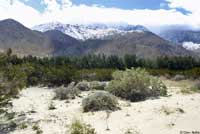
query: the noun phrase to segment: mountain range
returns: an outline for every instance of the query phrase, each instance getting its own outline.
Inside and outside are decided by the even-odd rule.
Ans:
[[[161,37],[177,45],[181,45],[185,48],[192,51],[200,53],[200,31],[188,29],[178,28],[179,29],[176,28],[172,29],[165,30],[159,34]]]
[[[57,23],[50,23],[37,26],[31,29],[28,28],[16,21],[11,19],[0,21],[0,49],[4,51],[9,48],[13,49],[13,52],[21,56],[30,55],[42,57],[47,56],[59,56],[66,55],[75,56],[82,55],[90,53],[97,54],[114,55],[123,56],[126,54],[134,54],[139,57],[146,58],[152,58],[165,55],[169,56],[192,55],[194,54],[190,51],[186,50],[186,49],[179,45],[175,45],[169,41],[166,40],[151,32],[146,28],[142,26],[138,25],[137,26],[131,25],[106,25],[102,24],[78,25],[73,25]]]
[[[137,31],[140,32],[144,31],[148,31],[148,29],[143,26],[139,25],[134,26],[136,25],[120,24],[90,24],[82,25],[74,24],[76,25],[58,23],[50,23],[38,25],[33,27],[32,29],[35,30],[39,31],[44,32],[51,30],[57,30],[62,32],[75,38],[79,40],[96,39],[104,38],[117,34],[125,34],[128,32],[133,32]]]

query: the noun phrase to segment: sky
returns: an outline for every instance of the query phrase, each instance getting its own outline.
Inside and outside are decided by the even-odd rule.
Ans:
[[[59,22],[67,24],[74,24],[103,23],[124,23],[136,25],[143,25],[149,28],[154,27],[160,27],[172,25],[185,25],[190,26],[194,28],[200,28],[200,10],[199,6],[200,4],[200,0],[0,0],[0,20],[11,18],[16,20],[28,27],[32,27],[36,25],[45,23],[54,22]]]

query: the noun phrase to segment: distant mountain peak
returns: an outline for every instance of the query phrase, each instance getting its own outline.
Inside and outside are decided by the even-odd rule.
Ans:
[[[17,25],[24,26],[22,24],[17,21],[13,19],[4,19],[6,20],[1,20],[1,22],[0,20],[1,24],[13,25]]]
[[[141,32],[148,31],[148,29],[141,25],[137,25],[121,24],[103,24],[99,23],[89,24],[82,25],[84,24],[64,24],[57,22],[53,22],[49,23],[38,25],[32,28],[32,29],[44,32],[51,30],[57,30],[62,32],[68,35],[80,40],[95,39],[101,39],[105,37],[117,34],[122,34],[130,32]]]

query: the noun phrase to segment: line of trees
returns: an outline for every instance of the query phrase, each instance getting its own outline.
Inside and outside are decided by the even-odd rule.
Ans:
[[[39,65],[48,67],[49,66],[58,66],[69,65],[78,69],[87,69],[102,68],[123,69],[127,68],[138,67],[154,69],[160,69],[181,70],[186,70],[200,67],[200,60],[189,56],[181,57],[169,57],[163,56],[165,57],[159,57],[156,59],[144,59],[138,58],[134,55],[125,55],[124,57],[120,57],[112,55],[111,56],[99,55],[93,55],[89,54],[84,56],[78,57],[70,57],[66,56],[60,57],[51,57],[39,58],[31,56],[20,58],[14,55],[9,57],[7,61],[4,61],[11,64],[16,65],[27,63]]]

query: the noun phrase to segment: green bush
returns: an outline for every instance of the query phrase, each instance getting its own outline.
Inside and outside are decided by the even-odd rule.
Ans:
[[[114,95],[119,97],[124,98],[131,101],[139,101],[147,98],[148,97],[154,97],[166,95],[167,92],[166,87],[159,79],[150,75],[143,69],[137,68],[139,69],[128,69],[124,71],[117,71],[113,73],[113,79],[108,85],[106,89],[108,91]]]
[[[26,83],[27,75],[26,77],[25,67],[21,66],[10,66],[4,69],[5,72],[0,72],[0,102],[4,102],[3,101],[11,98],[16,96],[21,89],[25,87],[26,87]]]
[[[43,77],[45,85],[52,86],[52,87],[55,86],[67,85],[68,84],[72,81],[72,76],[74,75],[74,71],[72,67],[66,66],[57,66],[55,67],[45,68],[43,73]]]
[[[91,89],[98,90],[104,90],[107,84],[107,82],[105,82],[93,81],[94,82],[90,82],[90,85]]]
[[[84,113],[85,112],[94,111],[111,110],[113,111],[118,109],[117,104],[118,106],[118,102],[116,98],[116,97],[104,91],[99,91],[91,95],[84,99],[83,98],[82,104]]]
[[[90,89],[90,83],[85,81],[83,81],[78,83],[77,82],[76,88],[80,90],[81,91],[89,91]]]
[[[69,131],[69,134],[96,134],[95,129],[91,127],[91,126],[84,123],[79,120],[75,120],[71,123]]]
[[[64,100],[69,99],[73,99],[77,96],[78,96],[80,92],[76,87],[75,89],[75,84],[73,81],[72,83],[68,85],[68,87],[61,86],[63,87],[61,87],[56,89],[55,92],[55,98],[57,99]]]
[[[196,83],[195,84],[192,88],[192,91],[196,92],[200,92],[200,81],[199,81]]]

